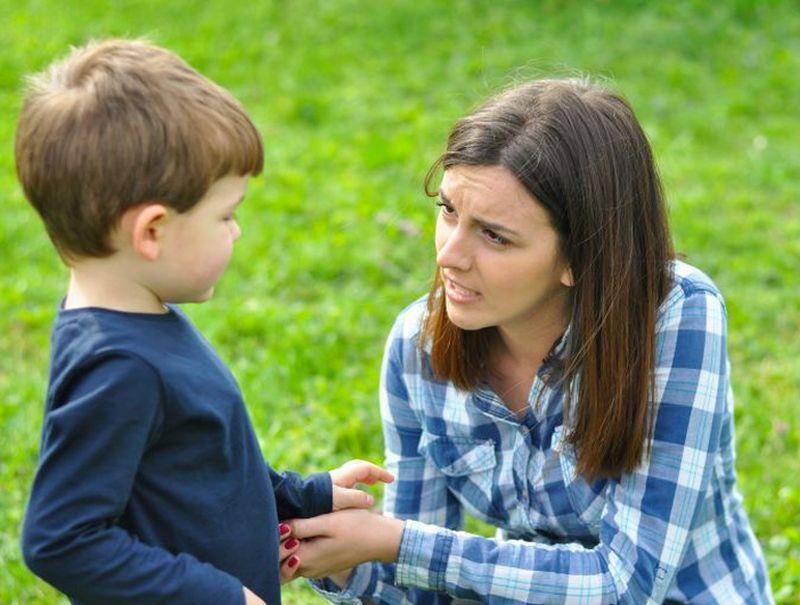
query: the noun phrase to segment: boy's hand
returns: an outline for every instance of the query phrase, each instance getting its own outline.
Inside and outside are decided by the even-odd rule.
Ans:
[[[390,483],[394,481],[394,476],[384,469],[374,464],[360,460],[352,460],[329,472],[333,485],[333,510],[335,511],[347,508],[370,508],[375,501],[370,494],[353,488],[356,484],[361,483],[371,485],[381,481],[385,483]]]

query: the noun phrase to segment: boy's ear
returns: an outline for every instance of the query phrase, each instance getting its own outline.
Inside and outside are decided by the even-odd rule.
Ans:
[[[121,224],[130,234],[132,247],[134,251],[145,259],[154,262],[160,254],[163,236],[163,227],[169,211],[164,205],[152,203],[138,206],[127,211],[123,216]]]

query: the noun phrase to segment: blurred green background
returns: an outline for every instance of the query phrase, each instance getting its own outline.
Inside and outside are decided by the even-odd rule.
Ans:
[[[266,174],[253,182],[239,215],[244,235],[212,302],[187,309],[239,378],[265,453],[275,467],[307,471],[332,467],[354,456],[381,461],[382,449],[376,391],[383,340],[397,312],[426,290],[433,265],[433,203],[422,193],[422,177],[443,146],[450,124],[492,92],[531,77],[586,74],[605,79],[630,99],[652,141],[666,186],[676,246],[717,282],[727,298],[738,432],[738,465],[744,499],[768,558],[774,592],[779,603],[796,603],[800,589],[800,419],[800,194],[800,4],[796,2],[472,2],[248,1],[207,2],[0,0],[0,364],[0,602],[12,605],[66,602],[25,569],[18,550],[19,528],[36,459],[47,371],[49,327],[67,276],[15,181],[12,148],[23,74],[40,69],[74,45],[109,36],[145,36],[176,51],[206,75],[233,91],[253,116],[266,141]],[[285,590],[287,603],[321,603],[300,581]]]

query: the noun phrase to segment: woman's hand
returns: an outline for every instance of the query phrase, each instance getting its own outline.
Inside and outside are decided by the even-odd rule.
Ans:
[[[299,567],[299,557],[295,554],[300,544],[299,540],[292,534],[292,528],[286,523],[279,524],[280,541],[279,552],[280,574],[280,580],[282,584],[290,582],[294,579]]]
[[[367,561],[394,562],[397,558],[404,524],[402,520],[387,517],[364,510],[350,509],[306,519],[291,520],[292,535],[300,539],[301,543],[295,554],[301,559],[296,574],[311,578],[318,578],[335,574],[337,583],[346,579],[348,575],[336,573],[345,571]]]

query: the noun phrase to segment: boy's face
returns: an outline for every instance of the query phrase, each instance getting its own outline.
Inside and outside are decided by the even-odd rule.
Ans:
[[[232,254],[234,242],[238,239],[241,233],[234,214],[237,207],[242,201],[250,176],[228,175],[214,182],[205,195],[192,209],[183,213],[171,211],[166,226],[162,251],[159,257],[159,298],[164,302],[180,303],[187,302],[200,302],[208,299],[213,295],[214,286],[223,273]]]

